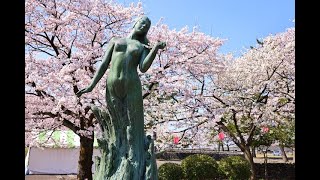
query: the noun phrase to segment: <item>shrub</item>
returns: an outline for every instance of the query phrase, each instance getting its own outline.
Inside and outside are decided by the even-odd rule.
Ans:
[[[183,172],[185,178],[190,180],[199,179],[203,180],[204,179],[211,179],[209,180],[215,179],[219,177],[218,170],[218,165],[216,161],[211,157],[209,155],[195,154],[196,155],[191,155],[181,161],[181,165]]]
[[[228,156],[230,157],[225,157],[220,160],[218,164],[219,164],[219,170],[225,177],[226,178],[230,180],[248,180],[250,177],[251,173],[250,169],[250,165],[248,161],[242,157],[238,156]]]
[[[182,169],[180,165],[181,164],[173,163],[165,163],[161,165],[158,170],[159,180],[181,180],[183,178],[183,174]]]

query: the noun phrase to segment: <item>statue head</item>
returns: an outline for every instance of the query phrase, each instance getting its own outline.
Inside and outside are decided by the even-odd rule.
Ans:
[[[151,23],[150,19],[146,16],[141,16],[137,18],[133,26],[133,30],[134,30],[136,34],[142,35],[146,35],[151,25]]]

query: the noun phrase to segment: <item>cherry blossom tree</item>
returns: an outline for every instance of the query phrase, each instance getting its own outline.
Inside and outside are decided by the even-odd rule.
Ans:
[[[229,61],[225,59],[225,68],[215,76],[211,76],[212,82],[207,98],[201,101],[206,109],[214,114],[214,121],[234,142],[240,148],[251,165],[252,176],[251,179],[255,179],[255,172],[253,158],[250,149],[256,130],[266,126],[273,126],[277,123],[294,123],[295,103],[295,28],[290,28],[285,32],[274,35],[271,35],[258,42],[257,46],[253,47],[240,57]]]
[[[112,1],[96,0],[74,0],[70,1],[56,0],[26,0],[25,5],[26,12],[25,15],[25,79],[26,84],[25,91],[25,95],[26,132],[38,130],[41,131],[49,129],[53,130],[69,128],[80,137],[80,153],[78,171],[78,179],[92,179],[91,166],[92,168],[93,140],[95,125],[94,115],[90,110],[91,104],[106,105],[101,101],[103,98],[103,87],[97,88],[94,93],[87,95],[80,99],[76,97],[75,93],[81,88],[88,84],[93,75],[98,62],[103,54],[105,46],[113,36],[120,36],[126,33],[132,22],[133,18],[142,13],[141,3],[136,4],[132,4],[127,7],[123,6]],[[25,142],[33,143],[31,135]]]
[[[256,176],[253,159],[250,148],[255,137],[256,131],[264,128],[262,127],[290,124],[294,123],[295,91],[295,28],[289,28],[285,32],[266,37],[261,41],[257,39],[257,45],[247,50],[240,58],[234,58],[231,54],[210,56],[208,49],[201,54],[191,58],[192,62],[186,61],[181,65],[185,67],[181,72],[178,66],[173,69],[178,70],[176,79],[167,78],[166,80],[175,80],[170,83],[164,83],[160,88],[167,85],[172,87],[167,88],[164,92],[150,97],[153,101],[147,101],[147,105],[155,107],[149,115],[151,119],[157,122],[159,126],[165,126],[167,129],[157,130],[162,134],[157,136],[159,142],[168,144],[173,143],[169,133],[174,133],[180,137],[179,143],[183,144],[192,141],[193,145],[200,144],[204,144],[208,145],[213,142],[212,131],[217,132],[220,128],[225,132],[227,137],[231,138],[236,145],[240,148],[251,165],[252,179]],[[166,57],[162,53],[160,59]],[[162,109],[163,105],[167,109]],[[180,57],[185,54],[179,54]],[[188,44],[193,47],[192,43]],[[162,111],[166,113],[159,113]]]
[[[219,72],[223,65],[219,60],[217,54],[219,47],[223,44],[224,40],[209,36],[201,32],[197,27],[193,27],[190,31],[187,26],[178,31],[172,30],[160,20],[157,25],[150,30],[150,39],[154,41],[161,39],[165,39],[167,43],[167,47],[165,51],[161,52],[158,57],[158,61],[155,61],[152,67],[146,75],[141,77],[143,86],[145,91],[144,95],[144,99],[146,123],[146,129],[152,129],[148,127],[153,127],[157,133],[157,139],[158,145],[164,148],[172,145],[172,134],[177,133],[181,134],[180,138],[180,142],[184,142],[185,145],[191,143],[186,141],[196,137],[203,138],[199,136],[209,135],[198,130],[193,129],[198,126],[197,124],[205,124],[209,119],[204,120],[204,113],[197,113],[202,110],[195,98],[196,94],[194,88],[201,82],[202,82],[206,74]],[[198,141],[191,141],[194,145]],[[183,128],[187,125],[187,128]]]

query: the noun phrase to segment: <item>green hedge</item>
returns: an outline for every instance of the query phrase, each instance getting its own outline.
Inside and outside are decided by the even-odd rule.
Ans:
[[[183,179],[183,172],[181,167],[180,164],[174,163],[165,163],[161,165],[158,170],[159,180],[179,180]]]
[[[250,177],[251,173],[250,169],[250,165],[248,161],[242,157],[238,156],[230,156],[221,159],[218,164],[219,164],[219,172],[221,173],[221,177],[225,179],[225,178],[231,180],[248,180]]]
[[[219,175],[218,168],[218,163],[211,156],[202,154],[194,154],[196,155],[191,155],[181,161],[181,166],[183,170],[184,176],[185,178],[189,180],[210,179],[210,180],[214,179],[218,179]]]

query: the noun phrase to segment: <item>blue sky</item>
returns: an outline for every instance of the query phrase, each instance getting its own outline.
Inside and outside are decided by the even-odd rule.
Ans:
[[[164,23],[168,25],[170,29],[175,29],[180,30],[182,27],[187,26],[191,29],[195,25],[200,27],[200,31],[214,37],[219,37],[227,40],[220,50],[221,53],[233,52],[238,57],[244,49],[242,49],[256,44],[256,38],[260,39],[269,35],[283,32],[290,27],[294,27],[295,11],[295,0],[141,0],[145,12],[154,24],[162,17],[164,18]],[[117,0],[117,2],[126,4],[127,5],[132,2],[137,2],[140,0]]]

